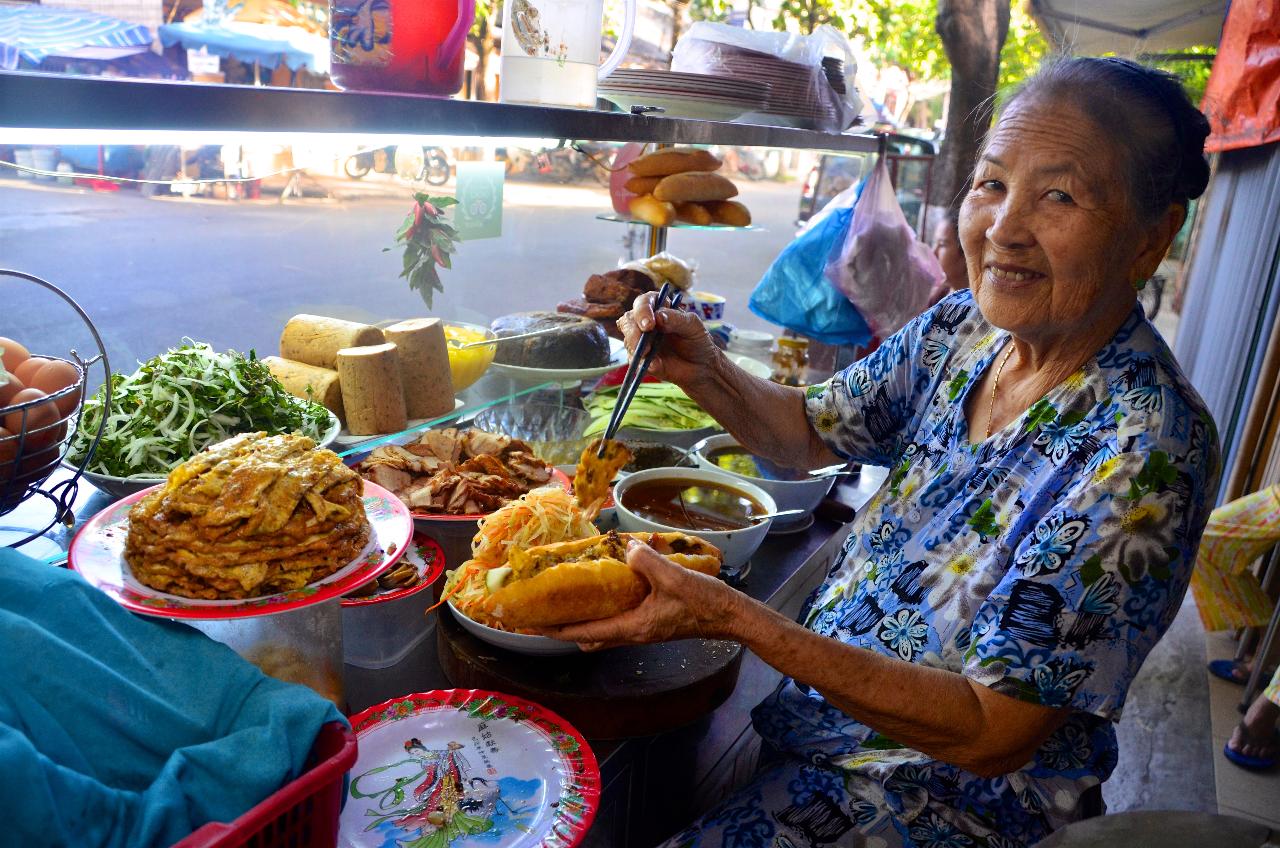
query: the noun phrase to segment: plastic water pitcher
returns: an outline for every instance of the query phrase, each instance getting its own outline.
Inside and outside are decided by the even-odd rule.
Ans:
[[[331,77],[336,85],[344,89],[447,95],[455,94],[462,87],[466,38],[475,18],[475,0],[331,0],[330,12]]]
[[[504,3],[502,44],[500,62],[500,99],[504,102],[595,108],[597,81],[606,77],[620,64],[630,46],[636,14],[636,0],[625,0],[624,24],[612,52],[601,66],[599,62],[605,0],[508,0]]]

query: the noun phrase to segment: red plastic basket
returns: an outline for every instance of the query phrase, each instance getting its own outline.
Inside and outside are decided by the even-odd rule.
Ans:
[[[213,822],[206,824],[175,844],[173,848],[329,848],[336,846],[345,775],[358,759],[356,735],[343,723],[331,722],[322,726],[308,758],[308,770],[231,823]]]

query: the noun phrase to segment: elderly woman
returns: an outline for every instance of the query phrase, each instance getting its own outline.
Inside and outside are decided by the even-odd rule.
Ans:
[[[752,378],[728,364],[693,317],[666,310],[654,315],[648,295],[622,320],[629,346],[655,325],[667,335],[655,371],[681,386],[750,450],[778,462],[809,469],[845,459],[889,467],[888,480],[856,518],[842,554],[798,625],[715,580],[674,566],[643,546],[634,545],[627,560],[653,587],[641,607],[615,618],[550,631],[590,646],[702,636],[738,640],[787,677],[753,713],[755,727],[775,757],[753,782],[671,841],[673,845],[738,846],[870,845],[1025,846],[1089,812],[1081,796],[1108,778],[1118,760],[1115,730],[1129,684],[1180,606],[1219,476],[1214,422],[1135,300],[1135,288],[1153,273],[1209,176],[1202,150],[1208,127],[1172,77],[1120,59],[1068,59],[1045,68],[1007,101],[982,150],[959,219],[971,290],[950,295],[843,373],[804,392]]]

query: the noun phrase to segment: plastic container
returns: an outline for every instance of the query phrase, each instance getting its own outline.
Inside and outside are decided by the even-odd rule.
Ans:
[[[772,334],[761,331],[745,329],[734,329],[731,333],[727,350],[738,353],[764,361],[768,361],[771,356],[775,340]]]
[[[341,710],[344,706],[342,617],[338,597],[292,610],[238,619],[183,620],[213,639],[227,645],[268,675],[284,681],[305,685],[337,704]]]
[[[345,598],[341,601],[344,658],[346,663],[368,669],[381,669],[397,664],[434,631],[436,615],[425,615],[425,609],[433,604],[430,588],[443,574],[445,567],[445,555],[443,549],[433,538],[417,533],[401,561],[414,565],[419,571],[419,581],[411,586],[367,597]]]
[[[345,775],[355,764],[357,757],[356,736],[350,728],[337,721],[323,725],[313,745],[305,772],[230,823],[210,822],[175,844],[172,848],[227,848],[281,846],[306,846],[310,848],[330,848],[337,844],[339,819],[345,787]]]
[[[456,94],[463,84],[466,37],[475,17],[474,0],[388,0],[384,3],[371,3],[366,0],[333,0],[330,5],[330,29],[331,77],[336,86],[345,90],[385,91],[446,96]]]

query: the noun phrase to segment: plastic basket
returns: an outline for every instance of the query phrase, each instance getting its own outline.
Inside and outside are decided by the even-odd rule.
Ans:
[[[348,726],[339,722],[330,722],[322,726],[308,759],[308,770],[229,824],[213,822],[206,824],[175,844],[173,848],[327,848],[336,845],[346,774],[357,760],[357,738]]]

